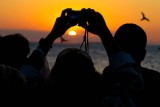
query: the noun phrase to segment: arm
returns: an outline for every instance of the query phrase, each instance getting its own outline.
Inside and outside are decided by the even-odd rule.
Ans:
[[[116,43],[110,31],[107,26],[103,17],[99,12],[96,12],[92,9],[84,9],[80,10],[82,11],[82,16],[83,14],[82,18],[85,17],[83,20],[84,20],[83,22],[78,25],[81,26],[87,30],[88,31],[99,36],[108,55],[109,56],[113,55],[113,54],[121,51],[121,50],[117,44]],[[84,21],[87,23],[89,24],[85,24]]]
[[[131,97],[140,90],[142,89],[143,81],[142,82],[142,77],[140,71],[136,65],[134,61],[131,56],[121,50],[121,49],[115,41],[105,22],[103,17],[102,16],[99,12],[96,12],[92,9],[82,9],[83,14],[85,18],[85,21],[89,24],[81,23],[78,25],[81,26],[90,32],[99,36],[101,40],[108,55],[110,66],[109,72],[110,72],[108,77],[105,77],[108,81],[110,90],[109,92],[111,96],[106,96],[104,100],[105,105],[112,104],[114,104],[112,106],[117,104],[119,105],[121,101],[119,101],[124,99],[122,98],[126,98],[124,103],[126,104],[132,104],[127,106],[134,106],[134,105],[132,101],[132,97],[130,100],[130,96]],[[107,85],[108,85],[108,84],[104,84]]]
[[[61,36],[71,27],[75,25],[76,24],[69,20],[65,15],[66,12],[70,10],[69,9],[65,9],[64,11],[63,9],[61,16],[57,18],[53,27],[51,31],[46,38],[42,38],[39,42],[39,45],[36,50],[35,49],[29,57],[27,61],[26,65],[23,66],[21,70],[24,75],[28,77],[32,77],[39,76],[41,75],[40,71],[44,65],[47,53],[48,53],[49,49],[53,48],[52,47],[52,45],[57,38]],[[28,68],[30,69],[25,69]]]
[[[79,26],[81,26],[87,30],[88,31],[99,36],[102,42],[107,54],[108,54],[109,60],[111,66],[114,66],[113,69],[116,65],[117,67],[128,63],[134,63],[134,61],[128,54],[123,52],[122,50],[116,42],[113,37],[110,31],[107,26],[103,17],[99,12],[96,12],[92,9],[83,9],[81,10],[82,12],[82,16],[83,14],[82,18],[84,17],[83,21],[82,22],[82,23],[79,23]],[[87,24],[83,23],[86,22],[89,24]]]
[[[131,56],[124,52],[123,51],[116,42],[113,37],[110,31],[107,26],[103,17],[99,12],[96,12],[92,9],[82,9],[82,11],[81,9],[83,17],[82,15],[83,21],[78,25],[84,28],[88,31],[99,36],[102,42],[107,54],[108,54],[109,60],[111,66],[114,65],[112,66],[118,67],[122,66],[128,63],[132,63],[136,64],[135,63]],[[118,65],[118,66],[115,65],[119,64]]]

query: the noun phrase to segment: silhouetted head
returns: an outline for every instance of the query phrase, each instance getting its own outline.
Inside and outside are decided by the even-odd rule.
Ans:
[[[12,35],[7,35],[0,38],[0,64],[3,64],[14,67],[14,68],[18,68],[18,70],[21,65],[25,60],[30,51],[29,44],[29,42],[23,35],[19,34],[14,34]]]
[[[139,26],[135,24],[131,23],[126,23],[128,24],[122,24],[124,25],[120,26],[116,32],[114,37],[115,39],[118,43],[122,49],[123,50],[131,55],[135,61],[136,61],[138,65],[139,64],[140,64],[142,60],[143,62],[145,55],[146,51],[145,47],[146,49],[147,37],[145,31]]]
[[[98,93],[99,93],[98,89],[102,89],[100,87],[100,76],[97,71],[96,73],[91,57],[88,54],[88,53],[82,50],[74,48],[67,48],[58,54],[55,64],[51,71],[50,80],[50,82],[52,85],[54,92],[53,96],[57,96],[54,94],[58,94],[58,97],[60,97],[60,101],[63,99],[62,103],[64,100],[68,103],[73,103],[77,102],[78,105],[81,101],[81,104],[85,102],[83,101],[88,101],[85,103],[87,103],[93,99],[94,99],[97,94]]]
[[[62,79],[65,80],[66,78],[67,82],[69,80],[73,81],[78,80],[76,81],[82,80],[80,81],[88,79],[88,81],[91,76],[92,75],[96,74],[95,71],[95,70],[91,57],[84,51],[79,49],[73,48],[66,48],[68,49],[64,49],[62,52],[61,51],[58,55],[54,66],[51,71],[52,76],[58,79]]]

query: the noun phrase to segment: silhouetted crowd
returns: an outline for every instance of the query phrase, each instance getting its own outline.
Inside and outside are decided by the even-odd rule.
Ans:
[[[35,106],[47,106],[60,107],[64,106],[71,107],[120,107],[144,107],[148,106],[155,107],[160,107],[160,73],[157,71],[142,67],[141,63],[144,59],[146,52],[147,35],[141,27],[133,23],[127,23],[120,26],[113,37],[102,15],[93,9],[81,9],[78,13],[71,9],[67,9],[62,10],[61,16],[57,18],[51,32],[46,37],[39,40],[39,44],[35,50],[31,53],[30,52],[29,42],[23,35],[18,33],[2,36],[0,38],[0,90],[1,104],[7,101],[6,105],[10,104],[24,106],[24,105]],[[77,25],[85,29],[85,30],[98,36],[101,40],[109,59],[109,65],[104,68],[103,74],[99,74],[97,70],[95,69],[93,61],[88,52],[81,49],[73,48],[67,48],[61,51],[57,56],[55,63],[50,70],[46,56],[50,49],[53,48],[52,45],[56,39],[60,37],[71,27]],[[75,17],[71,17],[74,15],[79,15]]]

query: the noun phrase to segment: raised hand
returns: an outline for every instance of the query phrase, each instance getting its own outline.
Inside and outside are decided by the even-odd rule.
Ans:
[[[83,20],[83,21],[79,23],[79,26],[83,27],[85,29],[90,32],[99,36],[105,48],[108,55],[109,56],[110,56],[117,52],[121,51],[121,50],[117,44],[116,43],[110,31],[107,26],[103,17],[100,13],[95,11],[95,10],[88,8],[90,9],[83,9],[82,8],[81,13]]]
[[[82,14],[83,21],[79,23],[79,27],[80,26],[84,28],[88,31],[92,33],[100,36],[101,34],[102,33],[109,30],[107,26],[106,25],[105,21],[103,17],[100,13],[95,11],[95,10],[89,8],[87,9],[82,8],[84,9],[81,10]]]
[[[61,36],[71,27],[76,25],[76,23],[69,18],[67,17],[67,13],[72,10],[68,8],[64,10],[63,10],[60,17],[57,18],[52,30],[50,34],[56,38],[60,37]]]

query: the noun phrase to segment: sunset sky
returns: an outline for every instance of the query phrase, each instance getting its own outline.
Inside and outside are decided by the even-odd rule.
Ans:
[[[71,8],[74,10],[79,10],[82,8],[92,8],[99,12],[104,16],[106,23],[113,34],[117,30],[119,26],[125,23],[133,23],[137,24],[142,27],[145,31],[148,37],[148,44],[160,44],[160,13],[159,15],[160,7],[160,0],[1,0],[0,5],[0,35],[3,35],[18,32],[23,34],[31,41],[37,41],[42,37],[46,37],[49,32],[54,24],[56,17],[60,16],[62,10],[66,8]],[[72,41],[76,42],[80,42],[82,41],[78,38],[82,38],[84,30],[77,26],[69,29],[64,37]],[[145,13],[146,17],[147,17],[151,20],[149,22],[144,20],[145,21],[139,21],[142,17],[141,13],[142,11]],[[70,30],[74,30],[77,32],[77,36],[70,36],[70,38],[67,34]],[[91,41],[98,41],[97,36],[93,35],[89,36]]]

